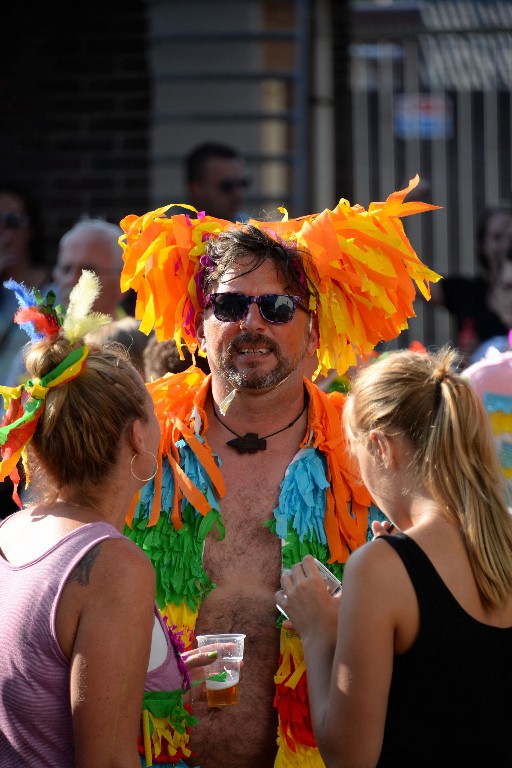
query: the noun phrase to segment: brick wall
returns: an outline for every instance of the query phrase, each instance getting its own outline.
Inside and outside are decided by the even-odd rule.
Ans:
[[[146,49],[147,31],[146,5],[144,0],[117,0],[65,2],[55,0],[44,2],[12,2],[2,9],[2,43],[0,47],[0,181],[18,181],[29,187],[40,205],[44,220],[48,260],[54,260],[58,238],[83,214],[101,216],[116,223],[127,213],[142,213],[149,209],[148,185],[150,98]]]

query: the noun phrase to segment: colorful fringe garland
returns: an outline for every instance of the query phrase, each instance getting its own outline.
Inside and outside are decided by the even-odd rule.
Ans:
[[[193,644],[196,619],[203,599],[214,586],[202,566],[202,553],[205,537],[212,528],[223,538],[224,528],[219,507],[219,468],[201,433],[207,428],[203,407],[211,378],[190,368],[186,373],[166,377],[150,385],[163,432],[166,458],[160,477],[144,488],[138,505],[125,531],[147,554],[153,562],[157,578],[157,602],[169,625],[179,632],[187,648]],[[382,517],[374,507],[369,511],[371,500],[366,490],[353,482],[349,460],[341,430],[341,413],[345,397],[337,393],[328,396],[304,379],[310,397],[308,435],[312,435],[310,442],[305,440],[297,458],[290,466],[282,483],[278,506],[266,526],[282,539],[283,567],[290,567],[309,552],[328,565],[338,577],[342,579],[343,563],[350,550],[367,540],[371,517]],[[275,679],[276,689],[275,703],[279,712],[279,765],[321,766],[313,735],[307,701],[307,683],[300,639],[294,634],[281,630],[281,654]],[[181,735],[179,759],[186,753],[189,728]],[[196,509],[189,499],[200,494],[205,511]],[[214,473],[215,483],[202,464],[204,458]],[[340,557],[333,562],[332,549],[339,550]],[[159,732],[167,733],[165,723],[159,725]],[[333,521],[324,526],[328,511]],[[154,509],[163,511],[152,521]],[[187,483],[179,482],[183,474],[187,476]],[[161,487],[161,497],[155,490],[156,485]]]

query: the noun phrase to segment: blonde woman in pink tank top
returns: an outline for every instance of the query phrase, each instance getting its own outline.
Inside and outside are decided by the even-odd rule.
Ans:
[[[121,534],[128,508],[141,487],[155,475],[159,446],[159,427],[146,386],[123,350],[86,343],[83,336],[109,319],[89,311],[99,290],[96,275],[85,271],[71,296],[67,316],[55,310],[50,293],[45,299],[10,280],[8,286],[15,290],[20,308],[15,318],[30,334],[32,342],[25,356],[28,382],[16,389],[1,388],[8,411],[0,429],[0,479],[10,476],[16,488],[20,461],[28,459],[36,488],[31,501],[0,524],[0,765],[4,768],[46,766],[53,768],[140,768],[137,741],[155,617],[155,577],[152,565],[141,549]],[[186,677],[174,651],[157,671],[169,684],[184,685]],[[205,663],[205,659],[196,655],[190,665]]]

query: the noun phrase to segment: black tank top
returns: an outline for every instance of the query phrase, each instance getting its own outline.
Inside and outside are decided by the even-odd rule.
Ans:
[[[376,768],[512,768],[512,628],[497,628],[481,623],[465,612],[445,585],[429,559],[415,541],[402,533],[379,537],[393,547],[405,565],[417,596],[420,614],[420,627],[417,639],[406,653],[394,657],[393,669],[382,751]]]

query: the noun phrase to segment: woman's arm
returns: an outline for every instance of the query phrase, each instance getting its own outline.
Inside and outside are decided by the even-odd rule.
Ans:
[[[320,751],[328,768],[374,768],[381,752],[394,652],[394,638],[397,614],[396,582],[398,559],[390,547],[374,542],[363,547],[351,556],[345,567],[337,633],[334,646],[324,596],[317,586],[314,561],[308,557],[303,561],[303,574],[294,572],[293,584],[282,583],[289,598],[282,604],[301,636],[305,654],[313,727]]]
[[[141,768],[136,745],[140,722],[144,685],[147,671],[154,618],[155,576],[150,562],[141,550],[126,539],[115,539],[102,542],[101,549],[89,573],[89,586],[81,608],[71,659],[70,691],[75,745],[76,768]]]

